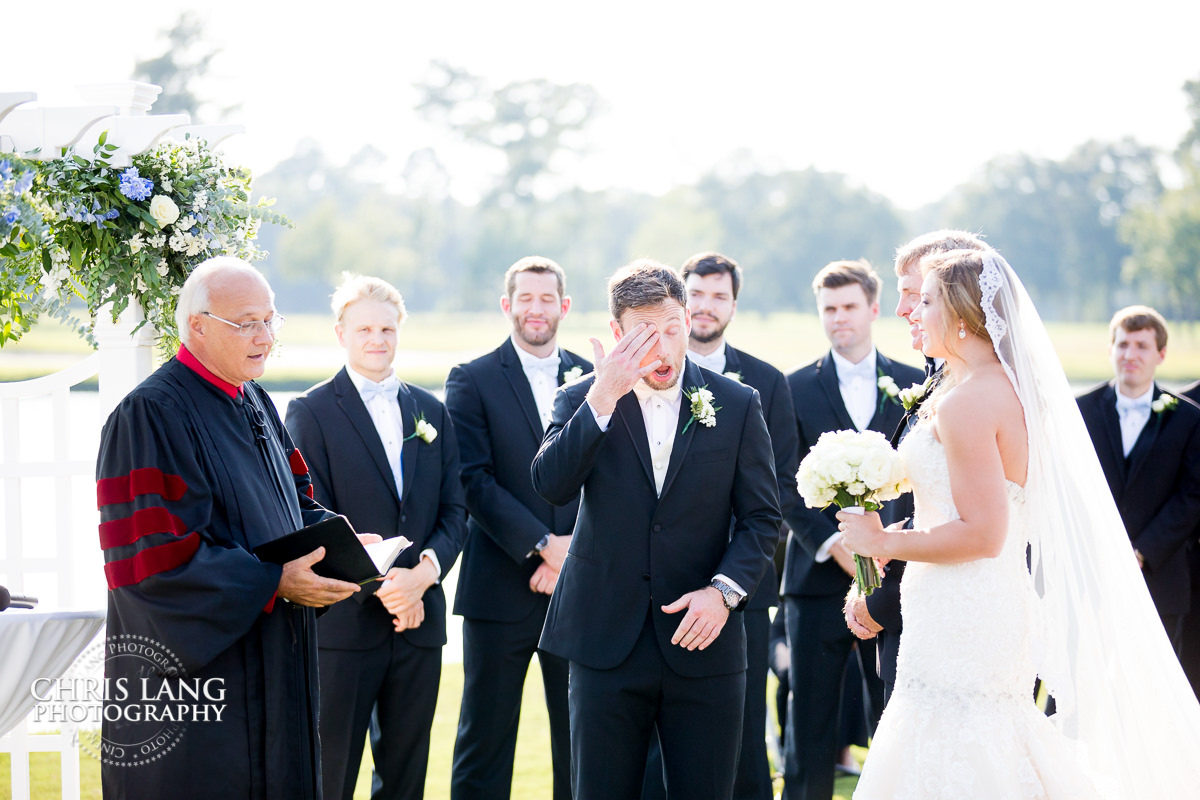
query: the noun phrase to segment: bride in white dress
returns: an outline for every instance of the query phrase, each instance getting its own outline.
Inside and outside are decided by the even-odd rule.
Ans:
[[[925,259],[921,306],[911,315],[921,328],[925,355],[946,359],[945,378],[923,408],[922,421],[900,447],[917,502],[913,530],[883,530],[876,515],[839,514],[845,545],[861,555],[908,560],[900,591],[904,625],[899,651],[896,687],[872,743],[854,800],[1148,798],[1200,798],[1200,709],[1162,629],[1059,362],[1035,310],[1009,265],[994,251],[957,251]],[[1060,712],[1048,720],[1033,704],[1034,678],[1041,675],[1055,696]]]

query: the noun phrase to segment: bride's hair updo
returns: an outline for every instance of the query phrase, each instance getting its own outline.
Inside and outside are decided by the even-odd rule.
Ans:
[[[960,322],[964,330],[991,343],[991,338],[985,326],[985,316],[982,306],[982,294],[979,281],[983,266],[983,255],[982,251],[961,249],[930,255],[921,261],[922,275],[934,274],[937,278],[937,293],[949,313],[942,316],[944,342],[947,349],[953,353],[957,341]]]

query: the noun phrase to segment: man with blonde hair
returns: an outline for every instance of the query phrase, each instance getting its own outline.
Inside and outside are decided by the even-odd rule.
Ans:
[[[1157,367],[1165,360],[1168,336],[1167,324],[1159,312],[1146,306],[1132,306],[1118,311],[1111,320],[1109,354],[1116,378],[1078,397],[1078,404],[1152,598],[1177,655],[1183,643],[1183,621],[1191,606],[1191,582],[1187,558],[1200,516],[1200,408],[1160,388],[1154,379]]]
[[[423,795],[441,667],[441,648],[446,642],[446,598],[440,583],[459,555],[465,533],[465,509],[454,430],[445,407],[431,392],[397,379],[393,369],[398,333],[406,311],[399,291],[379,278],[349,275],[332,296],[336,338],[346,352],[347,367],[290,402],[285,424],[310,459],[315,499],[347,518],[357,530],[377,533],[387,538],[403,535],[413,542],[396,560],[381,582],[368,583],[354,599],[336,604],[318,621],[321,686],[320,727],[325,800],[352,799],[368,726],[374,762],[374,797],[420,799]]]
[[[245,261],[222,256],[200,264],[184,284],[178,302],[180,352],[121,400],[104,426],[96,468],[99,535],[109,592],[105,677],[114,688],[104,707],[102,780],[105,798],[209,798],[270,796],[313,799],[320,796],[315,623],[314,609],[361,593],[357,585],[316,576],[310,567],[324,556],[321,549],[282,566],[258,560],[253,549],[330,515],[313,498],[308,471],[266,392],[256,384],[283,322],[266,279]],[[204,700],[182,706],[169,702],[201,687]],[[160,706],[158,718],[144,716],[149,702]]]

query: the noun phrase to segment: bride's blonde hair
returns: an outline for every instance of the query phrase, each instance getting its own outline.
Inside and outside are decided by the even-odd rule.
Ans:
[[[946,349],[953,354],[960,329],[991,343],[991,337],[986,328],[986,318],[982,306],[982,293],[979,281],[983,268],[983,251],[961,249],[929,255],[920,262],[922,276],[933,274],[936,278],[937,296],[948,313],[942,315],[940,332]],[[933,416],[939,398],[957,383],[956,376],[947,368],[927,401],[922,404],[920,415],[923,419]]]

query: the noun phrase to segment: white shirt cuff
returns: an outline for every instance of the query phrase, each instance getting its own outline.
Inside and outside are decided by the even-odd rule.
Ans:
[[[723,574],[718,574],[714,576],[714,580],[719,580],[728,585],[741,595],[744,599],[748,594],[739,584]]]
[[[586,401],[591,411],[599,429],[603,432],[606,431],[611,420],[612,414],[602,416],[598,414],[595,408],[591,405],[590,401]]]
[[[833,545],[840,541],[841,536],[841,532],[836,532],[825,541],[818,550],[814,559],[816,563],[824,563],[832,557],[830,551]]]
[[[442,568],[441,570],[440,562],[434,550],[427,548],[420,553],[422,558],[428,557],[433,564],[437,572],[437,577],[435,580],[435,584],[440,583]]]

